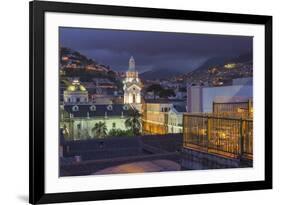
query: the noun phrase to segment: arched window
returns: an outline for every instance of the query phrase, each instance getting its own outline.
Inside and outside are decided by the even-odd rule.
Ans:
[[[90,108],[91,111],[96,111],[96,106],[95,105],[91,105]]]
[[[111,111],[113,109],[112,105],[108,105],[107,108],[107,110]]]
[[[72,111],[79,111],[79,107],[76,105],[72,107]]]
[[[123,108],[123,110],[128,110],[129,109],[128,105],[124,105]]]

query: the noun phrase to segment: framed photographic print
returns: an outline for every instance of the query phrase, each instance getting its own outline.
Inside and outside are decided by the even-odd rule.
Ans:
[[[34,1],[30,5],[30,204],[144,197],[266,189],[272,188],[272,16],[267,16],[161,9]]]

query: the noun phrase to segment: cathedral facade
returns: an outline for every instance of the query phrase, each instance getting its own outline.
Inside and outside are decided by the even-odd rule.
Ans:
[[[124,104],[140,104],[141,102],[141,94],[142,84],[138,76],[138,73],[135,68],[135,61],[133,57],[132,56],[129,60],[129,68],[127,72],[126,73],[126,77],[123,82],[124,86],[123,85],[124,93]]]

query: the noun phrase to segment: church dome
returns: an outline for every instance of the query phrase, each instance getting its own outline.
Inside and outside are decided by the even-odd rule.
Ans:
[[[72,92],[85,92],[86,90],[86,89],[83,85],[82,86],[78,80],[74,80],[71,85],[68,86],[66,90]]]

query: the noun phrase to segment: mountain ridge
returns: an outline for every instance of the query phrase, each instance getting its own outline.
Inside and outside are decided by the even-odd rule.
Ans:
[[[156,70],[151,70],[144,72],[140,74],[139,73],[139,77],[143,80],[152,80],[161,79],[165,79],[181,75],[183,74],[182,72],[173,70],[165,69],[158,69]]]
[[[200,66],[196,69],[184,75],[185,80],[190,83],[207,83],[214,86],[223,85],[228,85],[232,83],[232,79],[236,78],[247,77],[252,77],[253,73],[253,62],[251,53],[247,53],[233,57],[217,57],[211,58],[207,60]]]

